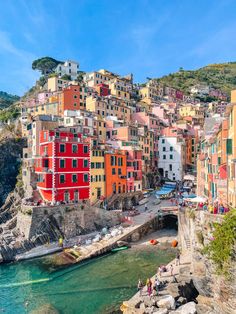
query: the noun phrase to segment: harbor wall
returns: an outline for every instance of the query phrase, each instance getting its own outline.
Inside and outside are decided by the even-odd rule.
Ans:
[[[30,239],[34,236],[41,233],[47,233],[51,229],[49,236],[51,238],[55,238],[61,234],[67,238],[71,238],[83,234],[98,230],[106,226],[109,227],[113,226],[119,223],[121,218],[121,211],[114,211],[110,212],[100,208],[93,207],[83,203],[80,204],[72,204],[53,206],[32,206],[22,205],[17,217],[17,226],[20,231],[24,235],[26,239]]]

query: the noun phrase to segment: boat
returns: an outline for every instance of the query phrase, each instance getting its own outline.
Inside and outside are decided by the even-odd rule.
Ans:
[[[118,247],[111,250],[111,252],[116,252],[128,249],[128,246],[121,246],[123,247]]]
[[[155,239],[151,239],[149,242],[151,243],[149,244],[155,245],[159,242]]]

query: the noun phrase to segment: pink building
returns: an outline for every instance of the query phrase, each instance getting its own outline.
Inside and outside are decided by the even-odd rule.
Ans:
[[[127,159],[127,190],[128,192],[132,192],[141,191],[142,189],[142,151],[140,150],[131,149],[126,151]]]

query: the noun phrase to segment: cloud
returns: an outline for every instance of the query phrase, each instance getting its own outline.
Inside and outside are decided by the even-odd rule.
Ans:
[[[38,76],[38,74],[31,69],[31,62],[37,57],[30,52],[23,49],[17,47],[12,41],[9,33],[0,30],[0,54],[2,55],[3,63],[3,71],[8,72],[7,77],[8,75],[8,81],[9,86],[15,90],[15,93],[21,94],[25,92],[35,81]],[[6,86],[6,81],[4,77],[0,79],[0,86]],[[9,82],[13,82],[13,84],[9,84]]]

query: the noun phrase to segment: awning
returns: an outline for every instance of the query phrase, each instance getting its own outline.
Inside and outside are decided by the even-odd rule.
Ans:
[[[185,198],[185,201],[195,203],[203,203],[207,201],[207,199],[203,197],[199,196],[192,198]]]
[[[186,175],[184,176],[184,180],[193,181],[195,181],[195,177],[194,176],[189,174],[190,175]]]
[[[189,194],[186,192],[185,191],[182,195],[184,199],[188,198],[192,198],[190,199],[195,198],[196,198],[196,195],[194,194]]]

